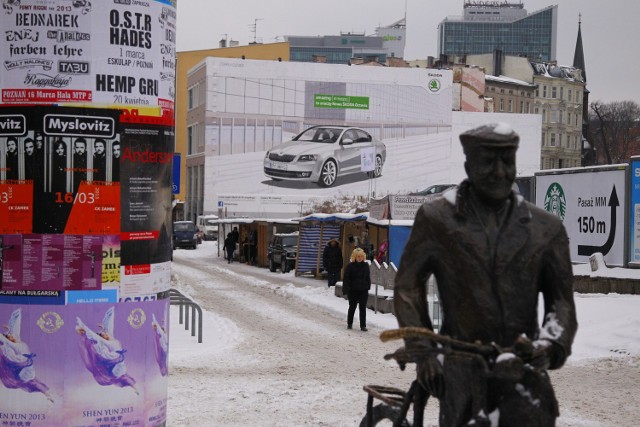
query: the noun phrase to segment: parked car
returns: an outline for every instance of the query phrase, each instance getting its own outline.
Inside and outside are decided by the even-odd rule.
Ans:
[[[264,172],[266,176],[276,181],[285,180],[317,182],[321,187],[331,187],[338,177],[352,174],[361,173],[361,160],[362,150],[374,148],[371,160],[374,169],[369,174],[374,177],[380,177],[386,158],[386,146],[381,142],[376,140],[367,132],[361,128],[345,126],[313,126],[298,134],[292,140],[276,146],[266,152],[264,160]]]
[[[411,193],[408,195],[421,195],[419,196],[438,194],[443,192],[451,188],[456,186],[456,184],[436,184],[438,185],[434,185],[430,186],[423,190],[416,192]]]
[[[194,223],[190,221],[178,221],[173,223],[173,249],[184,247],[195,249],[197,248],[197,235],[198,231]]]
[[[297,256],[298,232],[283,234],[275,234],[268,246],[268,252],[269,270],[274,273],[279,267],[283,274],[295,269]]]
[[[204,234],[203,239],[206,240],[217,240],[218,232],[218,225],[217,221],[219,217],[213,214],[209,214],[207,215],[201,215],[197,217],[197,225]]]

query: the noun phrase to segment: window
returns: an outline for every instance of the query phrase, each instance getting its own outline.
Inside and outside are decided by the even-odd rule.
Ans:
[[[547,86],[545,85],[543,85],[543,93],[542,97],[545,98],[547,97]]]
[[[504,99],[501,98],[499,104],[499,111],[504,111]]]
[[[551,133],[550,139],[549,146],[554,147],[556,146],[556,135],[555,133]]]
[[[187,128],[187,154],[193,154],[195,150],[196,134],[196,127],[197,126],[193,125]]]
[[[508,101],[508,112],[513,112],[513,102],[510,98]]]
[[[198,106],[199,104],[199,95],[198,93],[199,85],[194,85],[188,89],[188,108],[189,110],[194,108]]]
[[[557,97],[557,89],[554,85],[552,88],[551,94],[551,98],[556,99]]]
[[[524,109],[524,101],[520,101],[520,113],[524,113],[525,112]]]
[[[572,90],[570,89],[568,89],[568,101],[571,102],[572,100]]]

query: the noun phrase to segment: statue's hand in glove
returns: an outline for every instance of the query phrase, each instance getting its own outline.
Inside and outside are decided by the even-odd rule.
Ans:
[[[442,365],[438,359],[438,355],[434,355],[426,356],[426,358],[417,364],[417,378],[421,385],[433,396],[437,398],[442,398],[444,395],[444,375]]]
[[[533,342],[533,356],[529,364],[538,370],[555,369],[560,368],[566,359],[564,351],[562,347],[554,342],[546,339],[540,339]]]

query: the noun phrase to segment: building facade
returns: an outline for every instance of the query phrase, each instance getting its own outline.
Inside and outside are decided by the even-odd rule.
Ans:
[[[491,54],[467,56],[468,63],[485,69],[485,97],[493,100],[493,108],[495,112],[537,114],[542,116],[541,156],[540,169],[555,169],[581,166],[582,136],[582,121],[585,85],[580,68],[558,65],[554,62],[532,62],[523,57],[505,56],[498,52]]]
[[[542,115],[542,136],[541,169],[553,169],[577,167],[582,166],[582,126],[584,95],[584,83],[581,70],[567,66],[560,66],[554,63],[531,63],[534,73],[533,82],[536,86],[535,113]]]
[[[291,62],[319,62],[316,58],[323,58],[322,62],[333,64],[349,64],[353,57],[365,60],[372,60],[385,64],[389,58],[403,58],[406,39],[406,22],[404,18],[390,25],[377,28],[375,34],[368,36],[364,33],[356,33],[346,32],[339,35],[311,36],[297,36],[293,35],[285,36],[285,40],[290,44],[290,52],[289,56]]]
[[[258,44],[246,46],[236,46],[223,48],[177,52],[176,77],[175,133],[176,133],[175,151],[181,153],[181,186],[178,193],[175,197],[178,203],[174,211],[174,220],[191,220],[195,222],[198,215],[216,213],[212,211],[204,211],[204,202],[201,196],[204,183],[204,114],[202,106],[205,100],[205,88],[199,80],[188,84],[187,77],[190,69],[207,57],[260,59],[274,61],[288,61],[289,49],[289,44],[284,42],[269,44]]]
[[[535,114],[535,92],[536,86],[531,83],[503,76],[499,76],[485,75],[485,88],[486,86],[485,96],[487,100],[490,100],[493,105],[491,112],[487,108],[485,111],[489,112],[508,113],[531,114]]]
[[[547,62],[556,59],[557,19],[557,6],[550,6],[532,13],[528,13],[523,4],[494,1],[474,1],[466,0],[464,6],[464,13],[462,17],[447,17],[438,25],[438,53],[440,57],[460,57],[471,55],[491,53],[498,48],[506,55],[524,56],[533,61]]]

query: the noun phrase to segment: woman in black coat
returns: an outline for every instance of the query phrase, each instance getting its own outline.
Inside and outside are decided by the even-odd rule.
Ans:
[[[366,314],[368,294],[371,284],[369,265],[365,260],[366,256],[364,251],[360,248],[356,248],[352,253],[350,261],[345,270],[343,282],[343,291],[348,297],[349,304],[348,315],[348,329],[352,329],[353,320],[356,308],[359,305],[359,313],[360,327],[362,331],[367,331],[366,322]]]
[[[328,241],[323,253],[323,266],[328,274],[328,287],[334,286],[340,279],[340,272],[343,266],[343,259],[342,250],[337,239],[332,239]]]
[[[225,237],[224,246],[225,250],[228,262],[228,263],[232,263],[233,262],[233,258],[236,245],[236,242],[232,234],[233,233],[228,233],[226,239]]]

